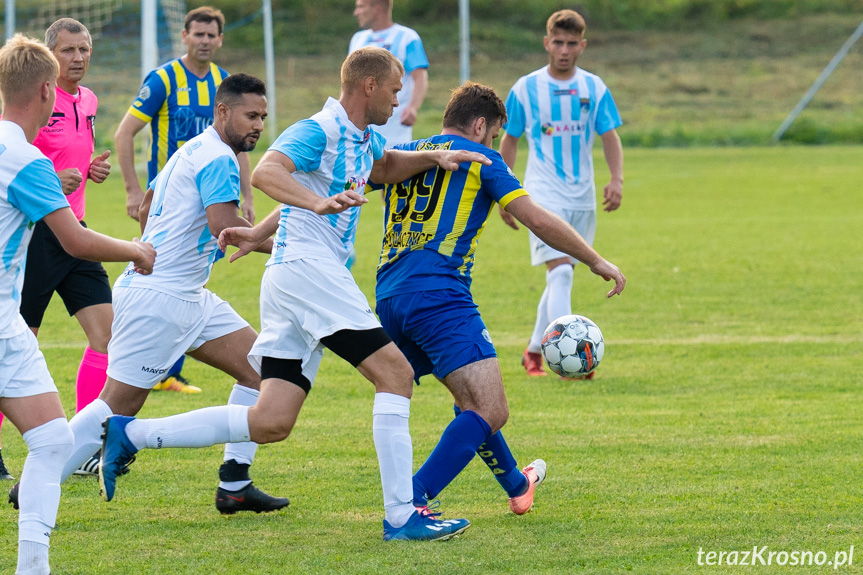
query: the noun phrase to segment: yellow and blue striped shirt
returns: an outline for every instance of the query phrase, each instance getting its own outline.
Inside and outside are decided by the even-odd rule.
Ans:
[[[167,63],[149,73],[129,111],[131,115],[149,124],[151,129],[151,140],[148,158],[148,182],[152,181],[177,149],[187,141],[202,133],[213,121],[215,91],[229,73],[212,62],[207,76],[200,78],[188,70],[179,58]]]
[[[438,135],[430,138],[399,145],[396,149],[414,150],[459,149],[483,153],[493,161],[489,166],[478,163],[463,163],[457,171],[451,172],[438,168],[421,173],[403,183],[385,185],[385,230],[377,275],[377,300],[396,294],[450,287],[453,278],[469,286],[478,240],[496,202],[505,207],[513,200],[527,194],[518,180],[507,167],[499,153],[460,136]]]

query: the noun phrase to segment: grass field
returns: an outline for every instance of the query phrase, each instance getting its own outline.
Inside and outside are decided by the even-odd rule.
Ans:
[[[513,232],[493,215],[479,248],[473,291],[499,352],[512,413],[505,432],[522,466],[539,456],[549,463],[549,477],[538,493],[534,512],[521,518],[508,513],[505,496],[481,461],[474,461],[441,496],[446,516],[470,518],[474,526],[457,540],[436,545],[384,544],[381,539],[381,493],[371,434],[372,386],[338,360],[327,356],[296,430],[286,443],[261,447],[251,473],[262,489],[292,498],[288,510],[270,515],[221,517],[212,506],[221,449],[149,451],[141,454],[110,505],[99,500],[97,481],[73,477],[65,485],[51,554],[54,574],[223,573],[640,573],[659,574],[748,572],[747,567],[699,567],[697,551],[740,551],[768,545],[768,551],[824,551],[828,560],[855,544],[854,564],[839,571],[858,572],[863,561],[863,393],[863,330],[862,147],[627,150],[624,202],[618,213],[599,215],[597,248],[628,275],[624,296],[605,300],[606,284],[577,268],[574,309],[598,322],[606,338],[606,357],[592,383],[528,378],[518,364],[543,284],[543,271],[529,267],[526,232]],[[74,409],[74,377],[85,338],[55,299],[39,338],[69,415]],[[417,466],[424,460],[453,414],[444,387],[427,378],[414,392],[411,423]],[[257,293],[265,256],[253,255],[234,264],[217,263],[210,286],[257,326]],[[189,360],[185,373],[206,391],[195,397],[154,393],[141,415],[160,416],[226,401],[232,381],[210,368]],[[136,226],[125,216],[119,173],[104,186],[89,188],[88,224],[98,230],[131,238]],[[373,199],[364,211],[354,276],[371,298],[381,214]],[[14,566],[17,513],[0,505],[0,572]],[[3,453],[14,474],[19,475],[26,447],[8,423],[2,429]],[[772,567],[751,569],[758,572],[829,572],[833,567]],[[258,197],[259,216],[273,205]],[[110,265],[112,279],[122,266]]]

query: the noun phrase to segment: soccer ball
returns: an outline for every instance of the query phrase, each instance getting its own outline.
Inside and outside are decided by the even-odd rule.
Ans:
[[[542,353],[550,369],[560,376],[570,378],[577,378],[585,376],[594,371],[601,361],[604,353],[604,339],[599,327],[592,321],[584,316],[576,315],[567,315],[554,320],[545,331],[541,343]]]

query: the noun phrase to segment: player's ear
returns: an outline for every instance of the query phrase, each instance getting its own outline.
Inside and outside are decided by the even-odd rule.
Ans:
[[[372,75],[364,79],[363,85],[365,94],[368,97],[370,97],[378,87],[375,79]]]
[[[486,118],[481,116],[474,120],[473,127],[473,131],[475,136],[477,136],[481,141],[484,137],[488,127],[487,125]]]

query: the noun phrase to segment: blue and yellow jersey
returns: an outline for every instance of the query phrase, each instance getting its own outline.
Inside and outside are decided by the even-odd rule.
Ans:
[[[208,74],[203,79],[190,72],[178,58],[167,63],[149,73],[128,112],[133,116],[151,125],[151,141],[148,159],[148,182],[152,181],[179,147],[201,133],[213,123],[214,113],[213,103],[217,87],[229,73],[211,62]]]
[[[404,182],[385,186],[385,230],[377,275],[376,296],[379,300],[394,294],[446,288],[451,287],[453,278],[469,286],[479,237],[496,202],[505,208],[512,200],[528,194],[497,152],[460,136],[440,135],[395,147],[406,150],[433,150],[438,149],[467,150],[483,153],[492,160],[492,165],[487,166],[479,163],[463,163],[457,171],[451,172],[438,168],[421,173]]]

